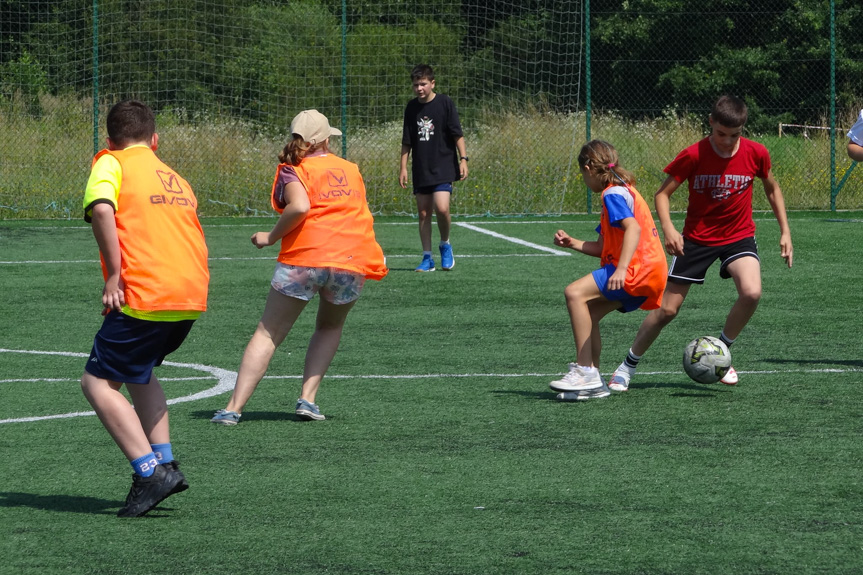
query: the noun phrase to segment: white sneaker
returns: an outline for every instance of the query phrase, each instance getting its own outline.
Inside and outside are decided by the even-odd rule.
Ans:
[[[732,366],[726,374],[719,381],[726,385],[735,385],[738,383],[739,379],[738,375],[736,371]]]
[[[568,373],[558,380],[552,381],[549,385],[551,389],[562,392],[571,391],[591,390],[602,387],[603,383],[598,370],[594,368],[580,366],[575,363],[570,363]]]
[[[631,378],[635,371],[624,363],[622,363],[615,371],[612,376],[608,385],[609,389],[619,392],[624,392],[628,390],[629,385]]]

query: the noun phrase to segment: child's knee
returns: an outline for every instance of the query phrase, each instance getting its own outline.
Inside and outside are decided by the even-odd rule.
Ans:
[[[753,306],[757,306],[760,301],[762,293],[760,286],[745,289],[741,289],[738,295],[738,299],[743,303]]]
[[[677,306],[664,305],[657,310],[658,311],[657,315],[660,325],[664,326],[668,324],[674,320],[677,316],[681,307]]]
[[[568,285],[564,290],[564,295],[567,302],[568,303],[581,301],[584,298],[581,287],[577,281],[573,283]]]

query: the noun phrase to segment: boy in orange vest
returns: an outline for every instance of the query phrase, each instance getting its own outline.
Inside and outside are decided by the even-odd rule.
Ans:
[[[209,277],[205,239],[196,214],[197,200],[188,183],[154,155],[158,142],[153,111],[140,101],[128,100],[114,105],[107,116],[108,148],[95,156],[83,200],[85,221],[91,224],[100,252],[105,283],[102,298],[104,321],[95,339],[81,382],[83,392],[101,421],[133,467],[132,486],[118,517],[141,517],[170,495],[188,489],[188,484],[172,455],[166,397],[152,369],[183,342],[194,322],[206,308]],[[119,391],[124,383],[135,407]]]

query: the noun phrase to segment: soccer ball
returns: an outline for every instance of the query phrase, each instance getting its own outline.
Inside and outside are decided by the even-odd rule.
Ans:
[[[717,338],[709,336],[701,336],[691,341],[685,348],[683,355],[683,369],[690,378],[699,383],[715,383],[725,376],[733,364],[730,352],[725,344]]]

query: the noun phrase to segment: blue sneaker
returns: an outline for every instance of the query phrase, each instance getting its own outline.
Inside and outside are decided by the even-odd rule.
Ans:
[[[297,401],[295,413],[301,418],[307,420],[325,420],[325,416],[320,411],[317,405],[301,398]]]
[[[210,421],[214,423],[225,425],[238,425],[241,416],[238,412],[221,409],[215,412],[214,417]]]
[[[441,257],[441,263],[443,271],[450,271],[454,266],[454,260],[452,247],[450,243],[446,243],[439,246]]]
[[[430,272],[435,271],[435,266],[434,261],[431,255],[425,254],[421,263],[414,271],[421,272]]]

